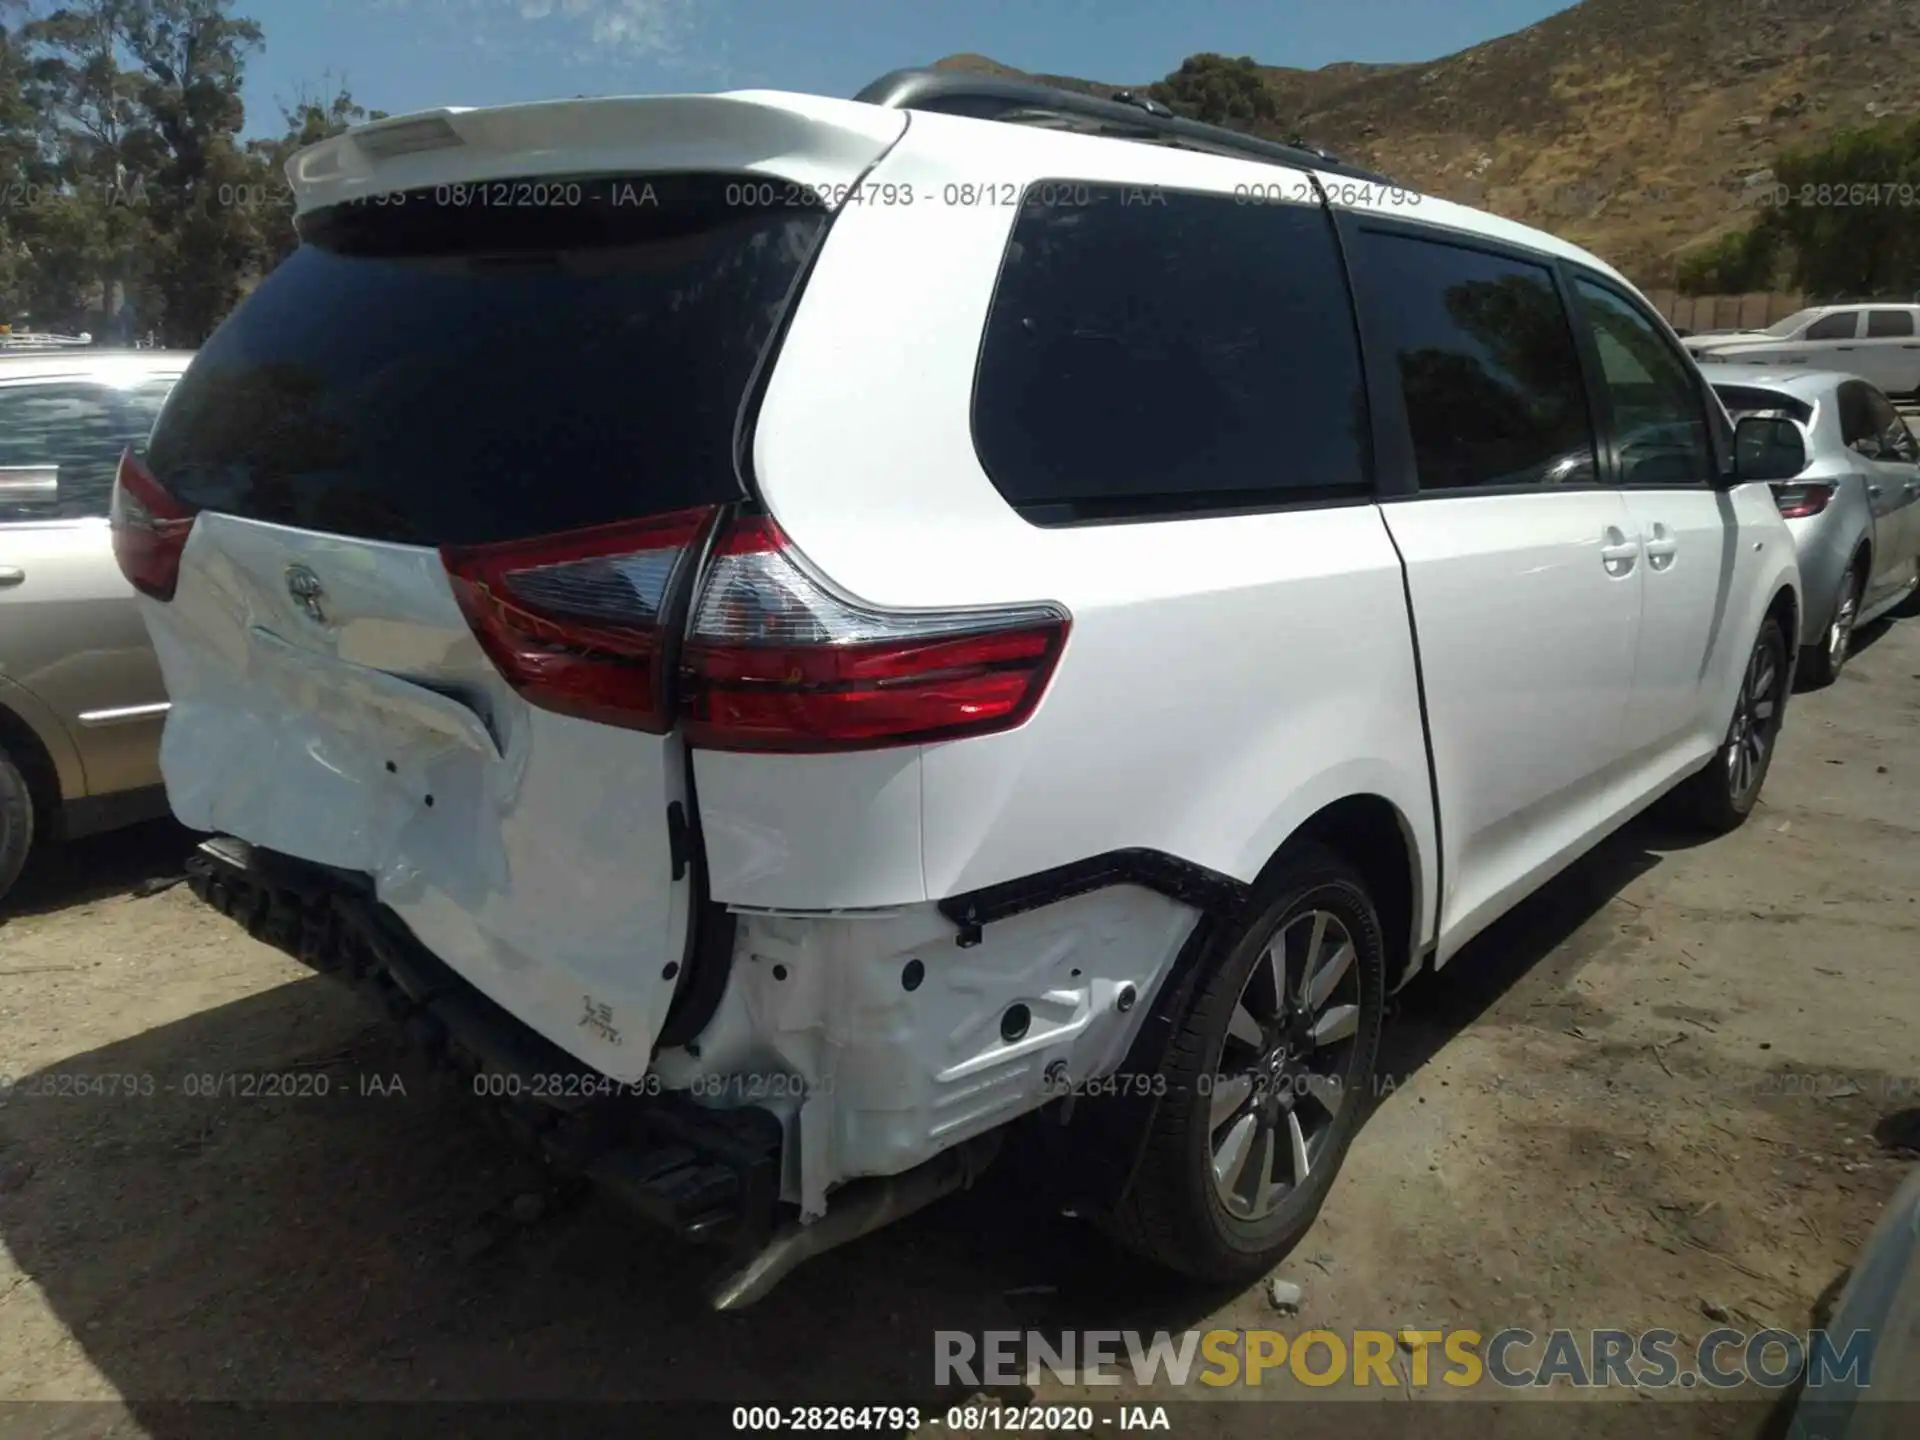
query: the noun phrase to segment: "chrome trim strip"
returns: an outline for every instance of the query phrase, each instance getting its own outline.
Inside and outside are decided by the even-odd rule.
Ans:
[[[170,709],[170,701],[80,713],[77,718],[80,724],[89,728],[122,723],[165,715]]]

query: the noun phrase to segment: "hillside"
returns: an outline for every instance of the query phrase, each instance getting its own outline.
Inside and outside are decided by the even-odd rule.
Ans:
[[[1601,253],[1645,283],[1664,282],[1684,249],[1745,223],[1754,188],[1777,151],[1886,116],[1920,114],[1920,4],[1913,0],[1587,0],[1528,28],[1423,65],[1334,64],[1318,70],[1262,67],[1282,119],[1271,133],[1299,132],[1312,142],[1420,188],[1552,229]],[[944,67],[1022,73],[983,56],[963,55],[937,62]],[[1119,85],[1060,77],[1037,77],[1107,93]]]

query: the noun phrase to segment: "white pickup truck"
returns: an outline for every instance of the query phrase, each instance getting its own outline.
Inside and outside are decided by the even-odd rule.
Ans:
[[[1762,330],[1689,336],[1685,345],[1698,361],[1839,372],[1859,376],[1895,398],[1920,400],[1920,304],[1877,303],[1820,306],[1802,310]]]

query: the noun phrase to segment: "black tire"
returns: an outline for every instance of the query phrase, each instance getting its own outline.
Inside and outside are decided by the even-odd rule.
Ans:
[[[1729,832],[1743,823],[1756,803],[1774,756],[1787,702],[1789,685],[1787,640],[1778,621],[1770,617],[1763,622],[1742,675],[1742,684],[1723,744],[1708,765],[1675,791],[1679,813],[1699,828],[1715,834]],[[1736,765],[1736,746],[1749,746],[1748,764]]]
[[[1246,1283],[1269,1271],[1312,1225],[1373,1094],[1386,994],[1385,946],[1376,909],[1355,869],[1319,845],[1301,844],[1259,885],[1249,905],[1250,920],[1206,958],[1161,1066],[1167,1090],[1154,1115],[1131,1186],[1106,1224],[1121,1244],[1151,1261],[1193,1279]],[[1321,1016],[1353,1006],[1353,1035],[1325,1047],[1333,1107],[1298,1084],[1283,1094],[1278,1078],[1217,1130],[1211,1120],[1216,1094],[1223,1100],[1250,1049],[1228,1029],[1261,980],[1270,942],[1281,941],[1305,962],[1299,931],[1311,931],[1316,912],[1334,917],[1350,937],[1354,954]],[[1272,1125],[1275,1147],[1265,1171],[1247,1179],[1265,1189],[1277,1166],[1289,1169],[1289,1185],[1264,1215],[1231,1214],[1214,1171],[1217,1136],[1229,1136],[1251,1115],[1260,1133]],[[1325,1127],[1313,1141],[1305,1184],[1293,1180],[1289,1130],[1283,1112],[1263,1121],[1256,1110],[1295,1105],[1310,1125],[1325,1111]],[[1276,1017],[1275,1033],[1287,1023]]]
[[[22,871],[32,848],[35,832],[35,813],[31,791],[25,776],[6,750],[0,746],[0,902],[4,899]]]
[[[1853,618],[1857,616],[1865,585],[1865,561],[1863,556],[1855,556],[1834,598],[1832,616],[1821,644],[1803,647],[1799,669],[1805,688],[1816,689],[1829,686],[1837,680],[1851,653]]]

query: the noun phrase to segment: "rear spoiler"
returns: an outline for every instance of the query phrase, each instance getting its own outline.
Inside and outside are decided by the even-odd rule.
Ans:
[[[710,171],[755,174],[830,191],[856,181],[905,133],[906,113],[851,101],[775,91],[740,91],[719,94],[567,100],[484,108],[448,107],[372,122],[298,151],[285,164],[297,215],[379,194],[514,178]]]

